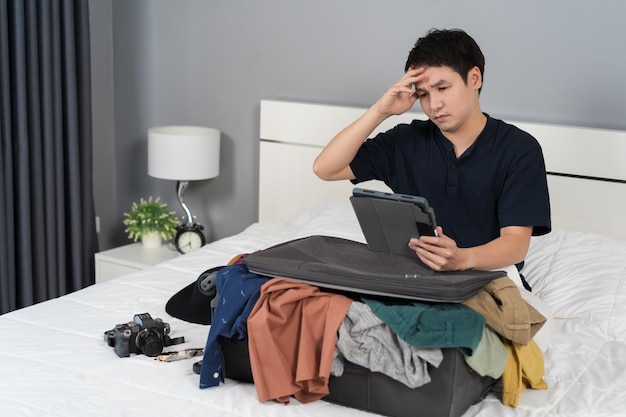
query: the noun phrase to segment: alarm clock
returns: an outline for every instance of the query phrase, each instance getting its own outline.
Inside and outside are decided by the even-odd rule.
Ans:
[[[202,247],[206,242],[205,237],[202,231],[204,227],[195,223],[193,224],[183,224],[178,226],[176,235],[174,239],[174,243],[176,248],[179,253],[184,254],[189,253]]]

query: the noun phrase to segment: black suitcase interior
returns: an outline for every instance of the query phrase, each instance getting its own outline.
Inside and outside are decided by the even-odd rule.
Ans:
[[[443,360],[438,368],[429,367],[431,382],[417,388],[411,388],[381,373],[371,371],[362,367],[345,365],[344,375],[339,377],[331,376],[329,383],[330,394],[323,400],[391,417],[459,417],[473,404],[482,400],[496,381],[489,377],[481,377],[468,366],[459,350],[454,348],[442,348]],[[250,366],[247,340],[238,341],[222,338],[221,343],[224,377],[240,381],[254,383]]]

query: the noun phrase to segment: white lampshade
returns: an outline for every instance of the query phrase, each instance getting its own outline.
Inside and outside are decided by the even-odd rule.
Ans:
[[[219,176],[220,136],[220,131],[212,128],[189,126],[162,126],[148,129],[148,174],[153,177],[172,180],[185,181],[209,179]]]

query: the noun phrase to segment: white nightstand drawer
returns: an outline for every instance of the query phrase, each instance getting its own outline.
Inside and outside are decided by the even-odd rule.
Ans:
[[[144,248],[140,242],[127,245],[112,249],[95,254],[95,280],[96,284],[124,275],[145,269],[165,261],[179,256],[179,253],[165,245],[158,248]]]
[[[96,283],[98,283],[135,272],[139,271],[142,269],[108,262],[98,262],[96,268]]]

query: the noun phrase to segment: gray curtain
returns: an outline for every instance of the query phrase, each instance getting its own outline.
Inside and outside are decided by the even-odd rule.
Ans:
[[[92,171],[90,64],[88,0],[0,0],[0,287],[0,314],[78,290],[94,282],[93,256],[97,249],[93,198]]]

